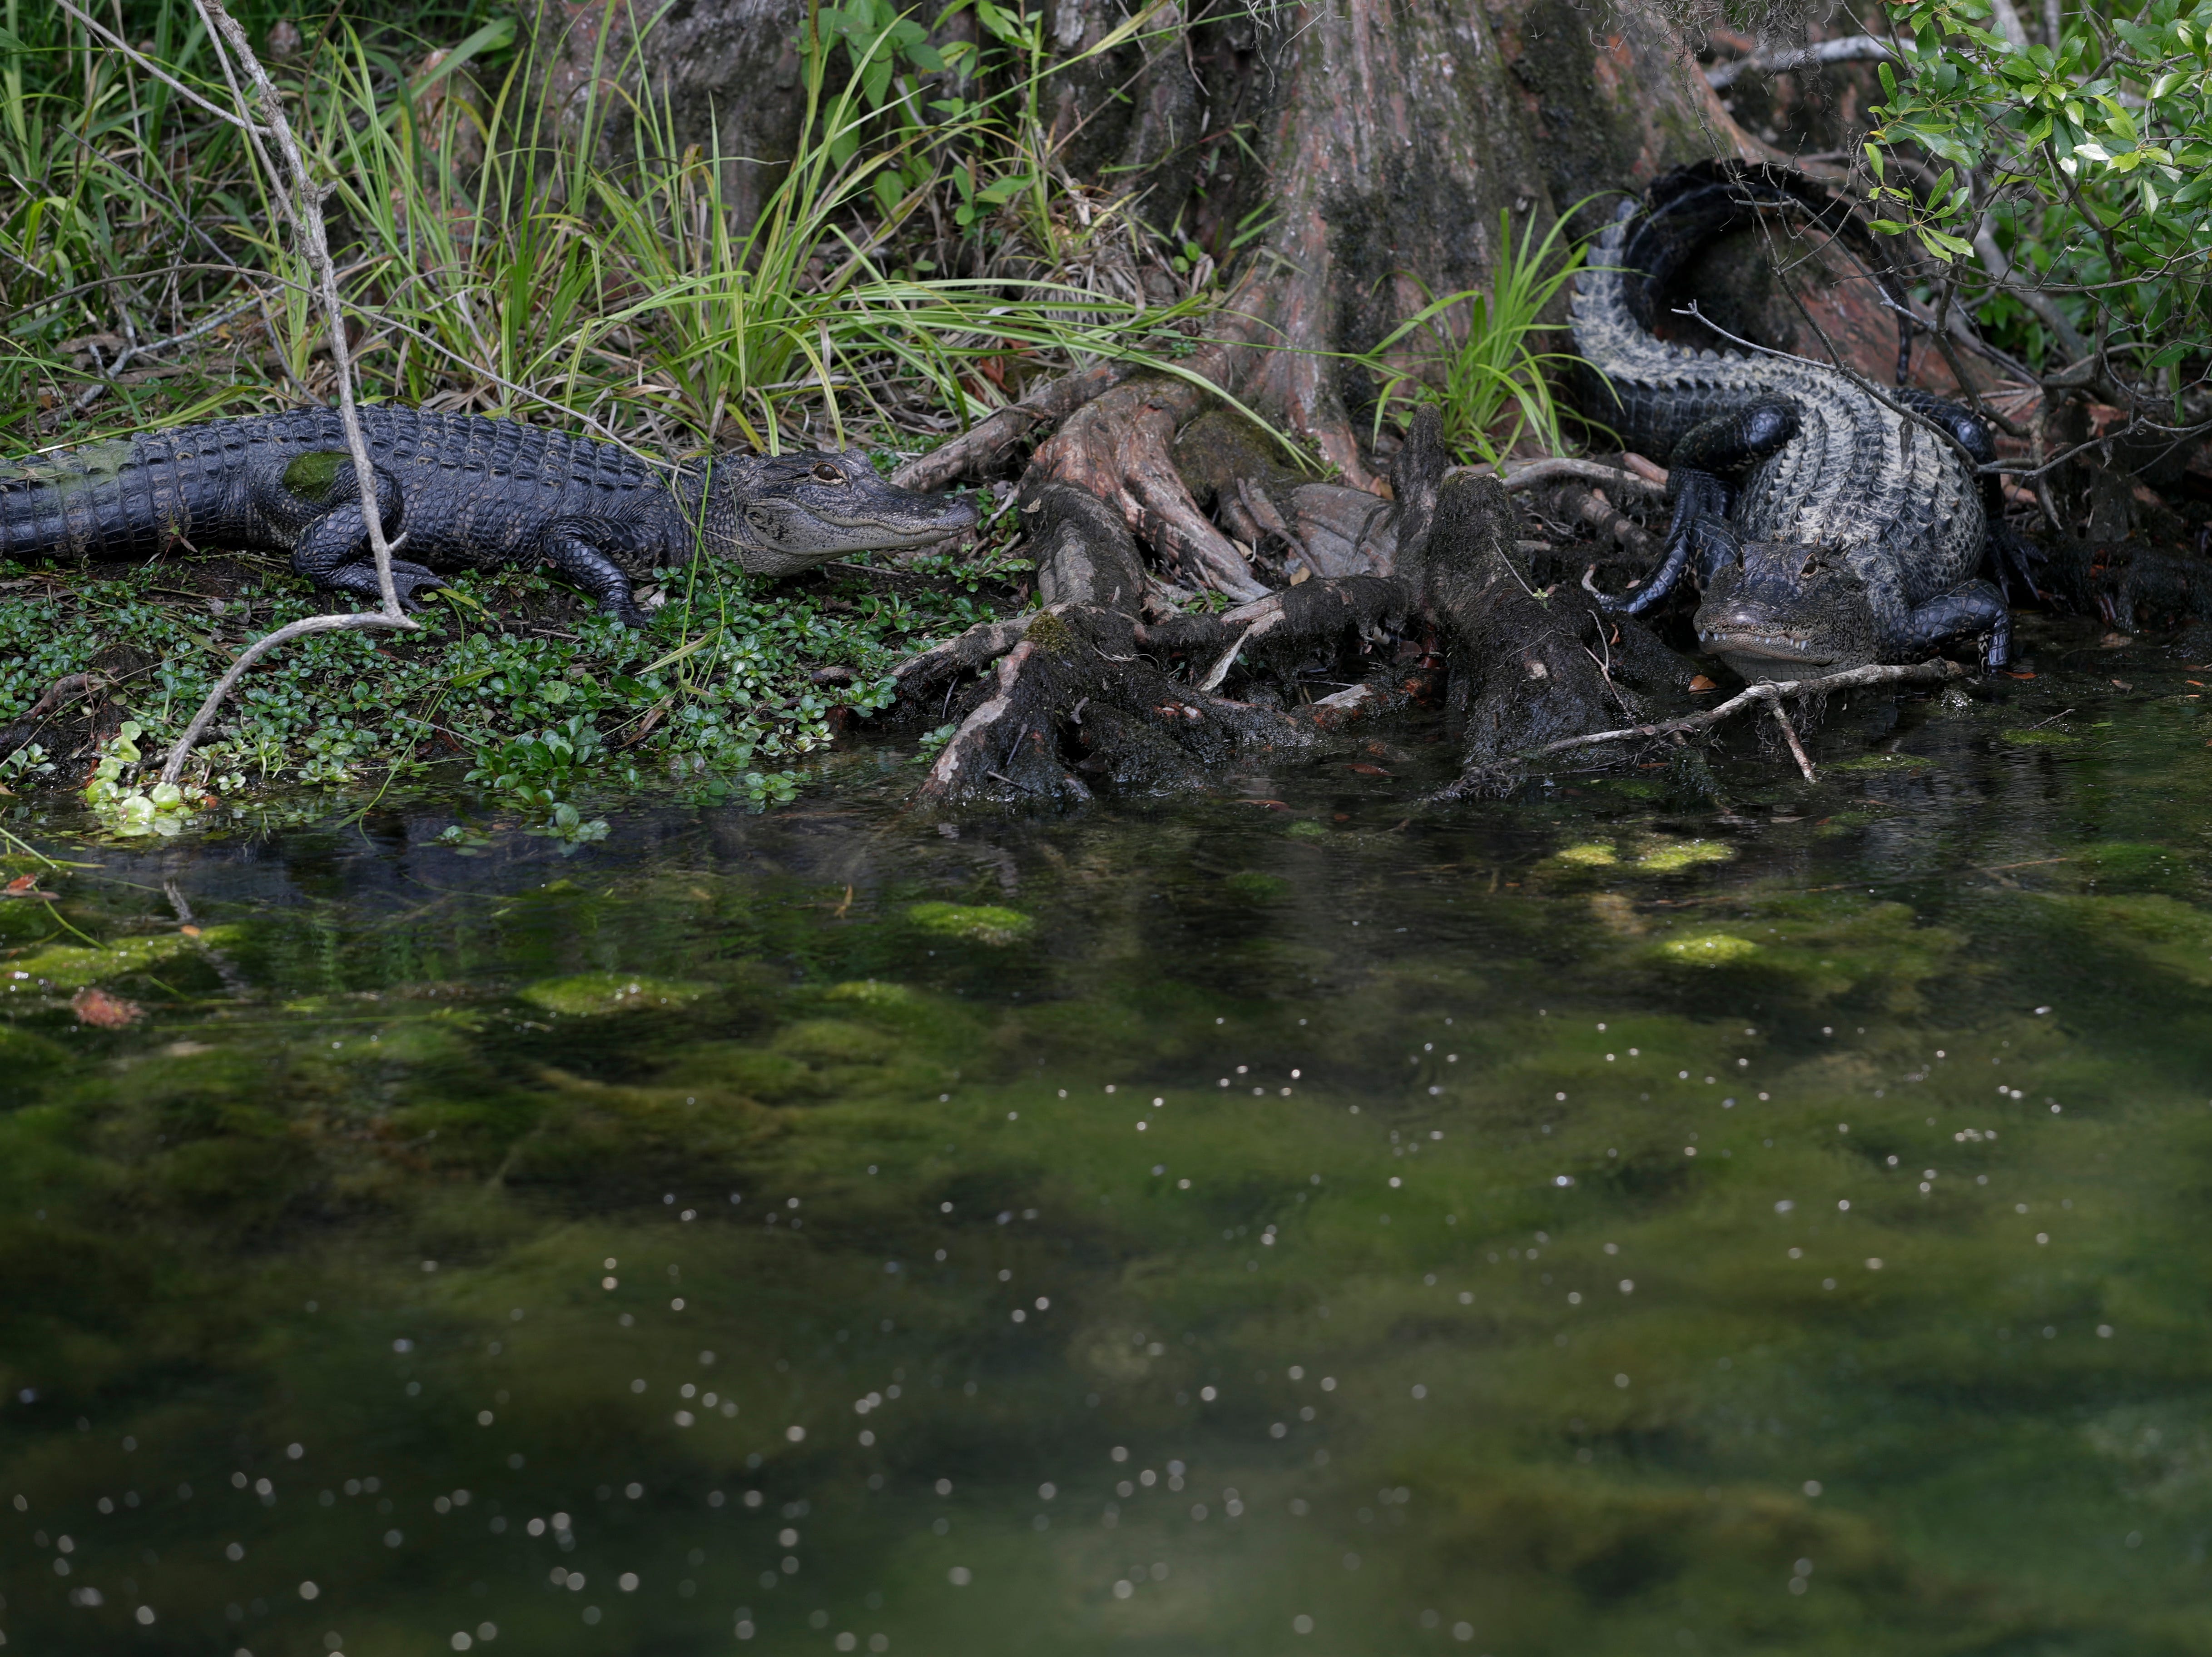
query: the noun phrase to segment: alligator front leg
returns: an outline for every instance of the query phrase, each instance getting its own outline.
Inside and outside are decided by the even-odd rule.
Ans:
[[[1802,418],[1794,399],[1771,396],[1698,423],[1678,442],[1669,459],[1670,486],[1676,498],[1663,560],[1643,591],[1623,607],[1638,616],[1662,601],[1674,590],[1685,570],[1693,569],[1701,590],[1720,567],[1740,557],[1740,544],[1729,520],[1735,496],[1731,479],[1778,450],[1798,433]]]
[[[648,617],[634,603],[631,577],[612,558],[574,528],[556,528],[546,536],[541,550],[542,559],[596,598],[603,608],[629,626],[641,630],[648,625]]]
[[[1984,568],[2008,603],[2016,581],[2030,597],[2040,596],[2034,566],[2045,560],[2041,550],[2003,523],[2004,499],[1997,474],[1984,469],[1994,466],[1998,457],[1990,423],[1968,408],[1916,388],[1905,388],[1896,393],[1897,400],[1944,429],[1970,458],[1977,468],[1988,527]]]
[[[2009,612],[2002,594],[1988,581],[1972,580],[1910,611],[1905,619],[1904,647],[1915,656],[1928,654],[1954,641],[1984,634],[1984,662],[1991,670],[2005,667],[2011,659]]]
[[[368,556],[367,527],[357,499],[343,503],[309,524],[292,550],[294,570],[321,588],[343,591],[381,601],[382,591],[373,556]],[[404,610],[419,610],[415,594],[446,584],[428,567],[394,557],[392,565],[394,588]],[[384,515],[388,536],[398,515],[388,503]]]

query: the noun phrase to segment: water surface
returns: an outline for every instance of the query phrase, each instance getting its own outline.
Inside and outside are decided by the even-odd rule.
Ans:
[[[1030,1654],[2197,1653],[2212,1650],[2212,1276],[2204,1210],[2212,1191],[2212,770],[2196,668],[2068,633],[1974,698],[1839,710],[1818,738],[1814,787],[1745,738],[1704,791],[1683,767],[1574,779],[1498,804],[1422,810],[1452,751],[1438,729],[1392,728],[1364,755],[1282,758],[1196,801],[1123,802],[1045,821],[906,819],[909,750],[855,747],[783,812],[617,812],[608,841],[577,852],[467,814],[427,795],[343,820],[88,855],[0,920],[0,1631],[12,1653]],[[70,1002],[88,984],[146,1010],[120,1028],[80,1021]],[[28,806],[0,821],[52,848]]]

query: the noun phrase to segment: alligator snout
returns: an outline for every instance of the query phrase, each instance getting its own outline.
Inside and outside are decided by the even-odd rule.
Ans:
[[[1786,543],[1757,542],[1745,545],[1741,563],[1725,565],[1715,573],[1694,621],[1702,648],[1729,661],[1750,678],[1769,676],[1775,666],[1827,667],[1874,661],[1875,626],[1864,586],[1844,559],[1816,548]]]

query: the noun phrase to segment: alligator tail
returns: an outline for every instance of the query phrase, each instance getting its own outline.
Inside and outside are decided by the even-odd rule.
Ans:
[[[181,431],[77,446],[13,461],[0,461],[0,560],[63,557],[109,559],[151,555],[188,536],[195,517],[205,521],[222,494],[222,472],[178,449]]]
[[[1724,159],[1679,168],[1654,182],[1639,203],[1624,204],[1618,219],[1593,242],[1586,265],[1577,275],[1572,320],[1577,352],[1585,364],[1583,405],[1597,423],[1618,427],[1625,441],[1650,444],[1662,456],[1690,423],[1711,411],[1701,393],[1713,380],[1741,377],[1722,365],[1742,361],[1733,353],[1717,353],[1660,340],[1652,327],[1668,284],[1705,245],[1760,218],[1778,213],[1815,223],[1857,253],[1894,301],[1903,297],[1881,249],[1850,202],[1803,175],[1778,166]],[[1910,329],[1909,315],[1900,302],[1896,307],[1901,329]]]

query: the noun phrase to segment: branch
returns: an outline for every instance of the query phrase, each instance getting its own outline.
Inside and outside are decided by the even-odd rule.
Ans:
[[[251,133],[261,131],[251,120],[222,109],[175,78],[70,0],[58,0],[60,8],[128,58],[205,112],[230,125],[238,126]]]
[[[246,649],[217,683],[167,757],[160,780],[175,785],[195,745],[247,667],[278,644],[306,634],[354,629],[413,631],[418,626],[400,604],[392,574],[393,545],[386,538],[374,469],[362,434],[354,396],[354,370],[345,332],[343,306],[321,210],[323,194],[308,171],[277,91],[240,27],[217,0],[194,0],[220,61],[225,45],[253,85],[264,119],[290,177],[271,177],[279,202],[289,201],[298,250],[313,274],[328,320],[340,418],[354,467],[362,520],[378,575],[382,606],[378,612],[340,612],[310,618],[276,630]],[[240,93],[239,124],[257,137]]]
[[[1746,72],[1770,74],[1836,63],[1887,60],[1896,61],[1898,55],[1887,43],[1870,35],[1861,34],[1802,47],[1763,50],[1747,57],[1713,65],[1705,70],[1706,82],[1717,91],[1728,88]]]
[[[1510,468],[1502,480],[1508,491],[1522,490],[1568,478],[1595,483],[1634,493],[1663,496],[1668,487],[1665,469],[1651,466],[1657,478],[1602,463],[1566,457],[1553,457],[1533,460]]]
[[[1971,240],[1975,253],[1995,284],[2016,297],[2049,328],[2067,354],[2068,362],[2078,362],[2094,354],[2087,341],[2064,316],[2047,294],[2015,278],[2013,262],[1994,240],[1990,210],[1984,210]]]
[[[1469,772],[1438,797],[1456,797],[1478,777],[1578,748],[1641,737],[1647,739],[1691,734],[1707,729],[1742,711],[1770,704],[1778,712],[1783,700],[1872,685],[1934,684],[1964,676],[1966,669],[1947,659],[1940,658],[1922,663],[1903,666],[1865,666],[1810,679],[1759,682],[1712,709],[1675,720],[1566,738]],[[1800,765],[1809,765],[1799,752]]]
[[[266,634],[246,647],[218,680],[171,752],[161,775],[161,781],[175,784],[187,758],[234,689],[253,663],[278,647],[298,638],[324,632],[362,630],[410,630],[418,625],[409,616],[373,612],[323,613],[293,622]]]

